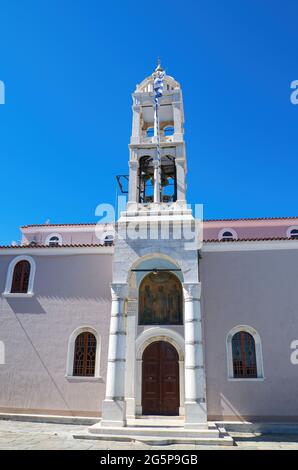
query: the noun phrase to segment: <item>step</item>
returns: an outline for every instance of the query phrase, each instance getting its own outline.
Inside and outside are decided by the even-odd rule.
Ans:
[[[165,445],[163,446],[169,445],[180,444],[197,445],[220,446],[233,446],[234,442],[231,436],[227,435],[220,437],[200,437],[162,436],[158,437],[154,435],[143,435],[133,434],[127,433],[126,435],[112,434],[93,434],[86,432],[87,433],[75,434],[72,436],[76,439],[95,440],[121,442],[140,442],[149,445]]]
[[[60,424],[81,425],[86,425],[90,426],[93,424],[101,422],[99,417],[70,416],[62,415],[31,414],[19,413],[0,413],[0,420],[11,421],[31,422],[40,423]]]
[[[102,427],[100,423],[98,423],[88,428],[89,433],[94,434],[98,434],[108,436],[112,434],[120,436],[127,435],[148,436],[148,435],[156,437],[177,437],[200,438],[219,438],[220,433],[217,427],[208,428],[202,429],[186,429],[182,427],[172,427],[140,426],[112,427]]]

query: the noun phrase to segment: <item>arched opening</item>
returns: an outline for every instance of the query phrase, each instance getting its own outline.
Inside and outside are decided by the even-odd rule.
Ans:
[[[113,246],[114,244],[114,236],[110,234],[111,235],[107,235],[104,240],[104,246]]]
[[[90,332],[86,331],[81,333],[76,337],[74,349],[73,374],[73,376],[77,376],[90,377],[95,376],[96,354],[97,345],[97,341],[95,335]]]
[[[177,189],[176,170],[175,159],[170,156],[163,156],[161,159],[161,202],[169,203],[177,201]]]
[[[147,137],[153,137],[154,135],[154,127],[148,127],[146,133]]]
[[[49,246],[55,246],[55,247],[59,246],[59,238],[56,236],[54,236],[50,238],[49,242]]]
[[[290,232],[290,238],[293,239],[298,239],[298,228],[294,228],[296,229],[292,229]]]
[[[175,202],[177,199],[177,189],[176,166],[174,157],[168,156],[162,156],[160,163],[160,201],[166,203]],[[143,156],[139,162],[139,203],[149,203],[154,201],[154,172],[153,157],[149,156]]]
[[[153,202],[154,198],[154,175],[153,158],[149,156],[143,156],[139,162],[139,203],[148,203]]]
[[[233,335],[232,340],[232,347],[233,369],[234,378],[256,378],[257,376],[256,350],[255,345],[255,341],[252,335],[245,331],[239,331]]]
[[[61,246],[62,244],[62,237],[60,234],[56,233],[49,234],[46,238],[45,244],[50,246],[53,247]]]
[[[218,240],[221,241],[237,240],[238,238],[236,231],[230,228],[223,228],[225,229],[221,229],[218,235]]]
[[[172,136],[174,133],[174,127],[171,125],[164,127],[164,135],[167,136]]]
[[[179,358],[176,349],[169,343],[165,341],[154,341],[144,350],[142,358],[142,413],[145,415],[179,415],[179,407],[180,403],[179,396]]]
[[[152,272],[145,276],[140,285],[139,292],[139,325],[179,325],[183,324],[183,298],[181,282],[179,280],[175,275],[170,272],[157,271],[159,272]]]
[[[12,281],[11,288],[11,293],[28,293],[30,275],[31,267],[30,262],[27,260],[21,260],[16,264],[14,268]]]

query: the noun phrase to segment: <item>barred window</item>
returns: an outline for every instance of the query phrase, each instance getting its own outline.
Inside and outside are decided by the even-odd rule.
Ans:
[[[89,332],[83,332],[77,336],[75,343],[74,356],[73,376],[95,376],[96,349],[97,344],[95,336]]]
[[[29,282],[31,266],[29,262],[26,260],[22,260],[17,263],[14,268],[11,289],[11,293],[27,293],[28,291]]]
[[[235,333],[232,339],[232,348],[233,366],[233,370],[234,378],[257,378],[256,354],[255,345],[255,341],[253,337],[250,333],[243,331]]]

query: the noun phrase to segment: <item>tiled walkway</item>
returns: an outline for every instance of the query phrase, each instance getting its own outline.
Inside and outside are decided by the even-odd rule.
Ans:
[[[73,433],[78,433],[87,429],[87,426],[70,425],[60,424],[34,423],[0,420],[0,450],[19,450],[23,449],[40,450],[96,450],[105,449],[130,450],[135,449],[146,450],[155,448],[139,443],[114,443],[101,441],[77,440],[72,437]],[[298,449],[298,435],[294,435],[284,434],[280,435],[274,434],[269,435],[251,434],[244,434],[234,433],[233,436],[237,445],[233,447],[228,447],[229,450],[254,449],[290,449]],[[224,447],[190,446],[192,445],[185,446],[173,445],[168,447],[162,446],[162,450],[174,450],[183,449],[194,450],[215,449],[221,449]],[[158,446],[154,449],[160,449]]]

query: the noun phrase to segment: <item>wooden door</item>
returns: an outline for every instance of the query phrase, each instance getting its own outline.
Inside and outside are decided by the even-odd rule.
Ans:
[[[163,341],[153,343],[146,348],[143,354],[142,381],[142,409],[144,415],[179,415],[179,370],[178,355],[176,349],[170,344]]]

